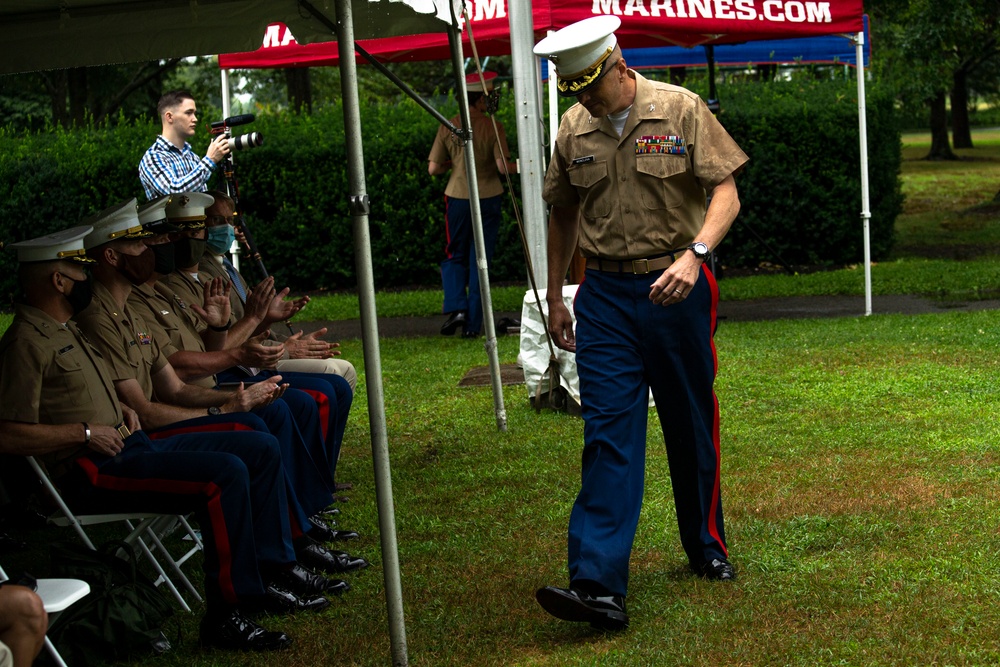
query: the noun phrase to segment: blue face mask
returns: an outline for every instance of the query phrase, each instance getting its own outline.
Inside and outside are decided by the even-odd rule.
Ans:
[[[222,255],[228,252],[235,238],[234,228],[229,224],[207,227],[207,246],[210,251],[217,255]]]

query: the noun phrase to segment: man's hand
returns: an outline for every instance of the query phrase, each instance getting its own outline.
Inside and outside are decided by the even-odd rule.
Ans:
[[[557,347],[575,353],[576,349],[575,336],[571,314],[563,301],[559,300],[555,302],[549,301],[548,326],[549,332]]]
[[[651,286],[649,298],[654,304],[668,306],[682,301],[689,295],[699,276],[702,262],[689,251],[685,251],[663,273]]]
[[[224,327],[229,323],[231,312],[230,292],[232,283],[224,281],[221,277],[217,277],[203,285],[203,307],[196,304],[190,304],[191,309],[198,315],[211,327]]]
[[[330,343],[320,338],[327,333],[328,328],[322,328],[306,335],[301,331],[287,338],[284,342],[284,346],[292,359],[326,359],[340,355],[339,343]]]
[[[273,276],[270,276],[262,281],[250,291],[245,304],[245,314],[255,319],[260,322],[264,322],[272,303],[276,297]]]
[[[122,437],[114,427],[102,425],[91,425],[91,439],[88,446],[91,450],[98,453],[112,458],[122,451],[124,444]]]
[[[137,412],[123,403],[121,406],[124,418],[124,424],[132,434],[143,429]]]
[[[275,368],[277,362],[283,355],[285,348],[282,344],[265,346],[263,342],[269,338],[269,330],[247,340],[236,351],[239,365],[271,369]]]
[[[217,164],[220,164],[230,152],[230,148],[228,143],[228,139],[224,134],[220,134],[211,141],[207,150],[206,156]]]
[[[269,324],[275,322],[284,321],[289,319],[305,307],[309,301],[309,297],[305,296],[289,301],[284,300],[290,290],[286,287],[281,292],[277,293],[271,304],[267,314],[266,320]]]
[[[288,387],[288,384],[280,384],[281,376],[277,375],[247,387],[240,383],[239,388],[235,390],[229,400],[220,407],[222,413],[243,412],[248,412],[258,407],[263,407],[280,398]]]

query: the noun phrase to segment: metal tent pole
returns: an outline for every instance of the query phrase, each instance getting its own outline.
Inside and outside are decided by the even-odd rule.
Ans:
[[[453,16],[453,20],[448,29],[448,35],[454,73],[456,80],[456,90],[465,137],[464,154],[468,184],[477,269],[479,274],[481,299],[483,308],[484,330],[486,338],[485,347],[488,355],[494,402],[495,416],[498,429],[505,433],[507,429],[507,417],[504,405],[496,336],[482,223],[482,218],[472,137],[472,128],[464,72],[464,61],[460,30],[457,26],[457,18]]]
[[[859,133],[861,173],[862,205],[861,217],[863,223],[864,245],[865,305],[865,315],[872,315],[871,253],[870,240],[870,221],[871,217],[870,206],[867,134],[866,127],[866,117],[864,51],[864,31],[857,33],[853,40],[856,48],[856,60],[858,99]]]
[[[354,53],[354,32],[351,0],[336,0],[337,38],[345,127],[350,199],[355,258],[358,283],[367,395],[384,580],[389,624],[392,664],[399,667],[408,665],[404,613],[387,438],[387,433],[370,239],[368,224],[369,201],[366,189],[357,80],[357,70]]]
[[[542,198],[545,166],[542,132],[542,117],[538,94],[538,61],[533,52],[534,33],[532,3],[528,0],[508,3],[514,90],[521,186],[521,195],[524,232],[535,284],[544,285],[547,281],[547,229],[545,213],[545,203]]]
[[[231,114],[231,94],[229,80],[228,70],[221,68],[220,73],[221,96],[222,104],[222,112],[223,118],[228,118]],[[234,239],[230,248],[230,252],[233,265],[238,272],[240,268],[239,253],[240,255],[239,243]]]

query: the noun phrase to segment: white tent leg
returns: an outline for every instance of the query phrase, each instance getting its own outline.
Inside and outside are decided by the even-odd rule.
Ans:
[[[387,610],[388,614],[392,664],[401,667],[408,664],[404,613],[390,469],[375,298],[368,215],[369,208],[365,177],[354,44],[353,14],[350,0],[336,0],[337,36],[345,126],[351,214],[358,287],[372,451]]]
[[[856,49],[859,129],[862,198],[862,206],[861,217],[863,222],[864,244],[865,305],[865,315],[872,315],[871,253],[870,242],[870,221],[871,217],[868,172],[868,153],[866,126],[865,78],[864,57],[864,32],[858,32],[854,39]]]
[[[547,242],[546,205],[542,198],[545,168],[545,159],[542,134],[543,120],[538,95],[539,75],[539,60],[533,53],[533,22],[532,3],[528,0],[508,3],[515,103],[521,188],[521,206],[525,238],[535,285],[544,287],[547,282]]]
[[[472,140],[471,120],[465,83],[461,36],[458,27],[449,26],[448,33],[454,72],[457,86],[456,95],[458,99],[463,127],[468,133],[464,154],[469,192],[469,196],[475,251],[476,264],[479,276],[486,350],[488,355],[497,427],[502,432],[507,432],[507,418],[504,404],[499,362],[486,255],[474,152]]]
[[[231,96],[228,73],[227,69],[220,69],[221,98],[222,102],[222,110],[223,118],[227,118],[231,116]],[[239,271],[240,267],[239,252],[239,243],[235,240],[231,244],[230,251],[233,266]]]

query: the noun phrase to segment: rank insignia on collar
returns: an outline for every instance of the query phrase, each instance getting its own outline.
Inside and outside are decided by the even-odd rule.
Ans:
[[[648,108],[648,112],[652,112],[655,111],[655,105],[651,103],[650,103]]]

